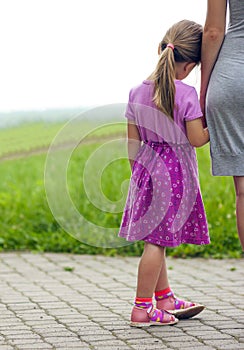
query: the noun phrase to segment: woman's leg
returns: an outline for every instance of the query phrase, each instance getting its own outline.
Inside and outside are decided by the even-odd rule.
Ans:
[[[164,278],[162,268],[162,263],[165,259],[165,248],[160,246],[155,245],[145,242],[144,252],[143,253],[139,265],[138,270],[137,291],[136,296],[140,298],[150,298],[152,297],[156,287],[159,279],[159,275],[161,276],[160,280]]]
[[[234,180],[236,195],[236,212],[237,228],[241,245],[244,252],[244,176],[234,176]]]

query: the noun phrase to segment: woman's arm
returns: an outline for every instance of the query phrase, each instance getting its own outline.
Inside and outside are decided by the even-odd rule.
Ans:
[[[128,143],[128,155],[130,163],[131,169],[133,168],[134,161],[139,150],[141,146],[141,140],[138,128],[137,127],[134,123],[128,121],[127,127]]]
[[[209,134],[208,129],[203,127],[202,118],[198,118],[190,121],[186,121],[186,129],[187,137],[191,145],[195,147],[200,147],[208,143],[209,139]]]
[[[227,0],[208,0],[207,10],[207,14],[203,34],[202,44],[201,67],[201,79],[200,98],[200,102],[203,113],[205,116],[205,101],[206,93],[210,76],[213,68],[218,56],[225,34],[226,20],[226,16]]]

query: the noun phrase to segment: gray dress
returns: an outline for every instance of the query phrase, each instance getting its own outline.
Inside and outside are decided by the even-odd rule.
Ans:
[[[229,12],[230,16],[228,28],[221,50],[210,79],[206,100],[206,116],[210,134],[210,145],[212,164],[212,171],[213,175],[244,176],[244,0],[229,0]]]

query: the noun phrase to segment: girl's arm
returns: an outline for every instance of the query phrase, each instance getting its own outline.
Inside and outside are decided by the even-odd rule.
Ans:
[[[201,65],[201,79],[200,98],[200,102],[203,113],[205,116],[205,101],[206,93],[210,76],[215,63],[225,35],[226,17],[227,0],[208,0],[207,10],[207,14],[203,34],[202,44]]]
[[[186,121],[186,129],[187,137],[191,145],[195,147],[200,147],[208,143],[209,139],[209,135],[208,128],[205,128],[203,127],[202,118],[198,118],[190,121]]]
[[[130,163],[131,169],[133,168],[134,161],[139,150],[141,146],[141,140],[140,136],[139,131],[136,125],[130,121],[129,120],[127,126],[128,144],[128,155]]]

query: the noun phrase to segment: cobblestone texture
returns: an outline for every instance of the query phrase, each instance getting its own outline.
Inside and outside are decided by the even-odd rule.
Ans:
[[[91,350],[123,350],[127,349],[142,350],[166,349],[171,350],[226,350],[244,349],[244,259],[237,260],[177,259],[168,259],[169,273],[172,288],[178,296],[205,304],[207,309],[197,317],[187,320],[181,320],[176,326],[156,327],[138,329],[129,327],[130,312],[135,293],[136,277],[139,258],[131,258],[60,254],[0,253],[0,350],[70,349]]]

